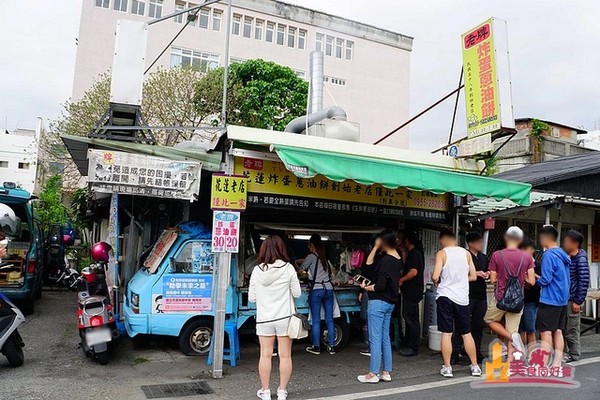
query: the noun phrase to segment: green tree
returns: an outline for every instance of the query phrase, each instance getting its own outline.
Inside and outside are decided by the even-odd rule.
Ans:
[[[257,59],[231,65],[229,70],[228,83],[227,123],[231,124],[268,129],[283,130],[288,122],[297,116],[305,114],[307,101],[308,83],[300,78],[292,69],[272,62]],[[213,117],[211,122],[215,125],[221,123],[223,68],[218,68],[207,73],[196,85],[196,106],[200,114]]]
[[[40,192],[38,200],[35,203],[35,208],[37,216],[44,227],[54,224],[64,224],[69,218],[69,209],[62,203],[62,179],[61,175],[52,175],[47,181]]]

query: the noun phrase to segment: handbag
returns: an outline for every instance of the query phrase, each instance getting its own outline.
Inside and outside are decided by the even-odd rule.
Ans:
[[[501,250],[501,254],[505,268],[509,276],[501,299],[497,301],[496,307],[501,310],[512,313],[520,313],[524,307],[524,296],[523,285],[520,279],[522,265],[525,255],[522,255],[516,275],[511,274],[503,252]]]
[[[289,319],[287,330],[287,335],[292,339],[302,339],[308,337],[310,325],[306,316],[296,312],[293,298],[290,291],[291,315]]]

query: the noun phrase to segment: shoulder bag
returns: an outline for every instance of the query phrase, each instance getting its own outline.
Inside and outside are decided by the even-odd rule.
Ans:
[[[292,296],[290,290],[291,317],[290,315],[287,330],[287,335],[292,339],[302,339],[308,337],[310,325],[306,316],[296,312],[293,296]]]

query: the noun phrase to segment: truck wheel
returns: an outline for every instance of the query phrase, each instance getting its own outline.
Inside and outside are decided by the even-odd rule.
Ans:
[[[2,349],[2,353],[7,357],[9,363],[12,367],[16,367],[21,366],[24,362],[24,356],[23,349],[21,346],[21,341],[17,332],[15,330],[5,343]]]
[[[96,357],[100,365],[107,365],[108,363],[108,352],[106,351],[99,353],[96,354]]]
[[[335,334],[334,344],[336,348],[341,348],[345,347],[348,343],[350,338],[350,328],[347,322],[343,316],[334,320],[334,324]],[[325,347],[329,345],[327,336],[328,334],[326,327],[323,327],[322,331],[321,340],[323,346]]]
[[[213,336],[213,323],[211,320],[197,319],[186,324],[179,335],[179,346],[181,351],[188,356],[196,356],[205,355],[209,352]]]

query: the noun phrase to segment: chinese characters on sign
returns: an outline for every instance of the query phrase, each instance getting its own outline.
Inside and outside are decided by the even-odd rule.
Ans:
[[[212,253],[238,253],[239,249],[240,219],[240,213],[231,211],[213,211]]]
[[[399,217],[435,219],[444,219],[449,209],[449,196],[425,192],[417,192],[402,188],[391,189],[378,185],[363,185],[350,180],[339,182],[332,181],[322,176],[311,178],[298,178],[292,172],[288,171],[282,162],[248,158],[235,158],[235,173],[245,177],[248,191],[248,203],[255,206],[292,208],[326,212],[332,210],[367,214],[394,215]]]
[[[474,29],[462,35],[463,49],[463,64],[465,80],[465,92],[468,136],[472,137],[499,130],[501,126],[498,87],[496,69],[496,57],[492,32],[492,18]]]
[[[212,275],[200,275],[183,274],[179,275],[170,275],[163,277],[162,301],[155,300],[156,306],[154,312],[162,313],[173,312],[190,312],[211,311],[212,307]]]
[[[160,264],[166,254],[174,243],[178,236],[177,232],[174,230],[164,230],[152,249],[150,253],[144,262],[144,266],[150,273],[154,273]]]
[[[231,176],[220,174],[213,174],[212,178],[211,201],[211,208],[214,210],[238,210],[242,211],[246,209],[247,195],[247,184],[245,176]]]
[[[200,187],[201,162],[176,161],[150,156],[120,152],[89,149],[88,154],[89,167],[88,180],[95,191],[106,193],[117,193],[179,199],[193,201],[197,199]]]

